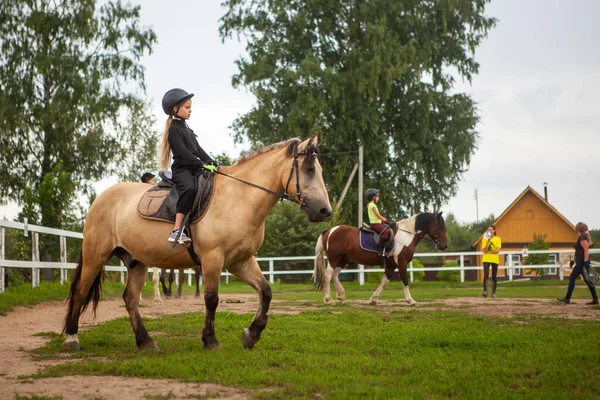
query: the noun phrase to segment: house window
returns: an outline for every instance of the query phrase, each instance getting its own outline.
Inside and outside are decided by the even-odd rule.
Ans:
[[[558,254],[550,254],[549,257],[549,264],[553,264],[554,266],[555,267],[545,268],[544,269],[544,273],[547,275],[556,275],[557,273],[557,266],[556,268],[558,258],[557,255]]]
[[[521,266],[521,255],[519,254],[512,254],[510,255],[506,255],[505,264],[505,266],[508,266],[510,262],[509,258],[512,258],[513,274],[513,276],[520,276],[522,272],[521,273],[521,268],[514,268],[517,266]]]

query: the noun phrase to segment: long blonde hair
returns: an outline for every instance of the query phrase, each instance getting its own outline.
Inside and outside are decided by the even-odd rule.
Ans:
[[[160,166],[162,170],[167,171],[169,168],[171,161],[171,151],[170,146],[168,140],[168,135],[172,120],[172,116],[168,116],[165,126],[165,129],[163,133],[160,151]]]

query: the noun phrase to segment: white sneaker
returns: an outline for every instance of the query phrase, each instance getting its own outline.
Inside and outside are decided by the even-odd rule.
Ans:
[[[191,242],[191,240],[185,233],[185,231],[183,231],[180,236],[178,242],[180,244],[187,244],[187,243]],[[168,239],[169,242],[174,243],[176,239],[179,232],[179,230],[173,230],[170,235]]]

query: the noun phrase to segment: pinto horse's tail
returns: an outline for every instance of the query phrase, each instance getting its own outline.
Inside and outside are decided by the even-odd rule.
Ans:
[[[83,304],[79,304],[80,310],[74,310],[75,306],[75,298],[80,285],[83,265],[83,255],[81,251],[70,288],[69,296],[67,300],[68,304],[68,310],[65,319],[63,329],[63,333],[65,333],[71,321],[74,311],[77,311],[78,316],[85,311],[90,301],[93,303],[93,312],[95,318],[97,308],[101,295],[101,286],[103,274],[103,268],[95,278],[90,288]]]
[[[314,268],[312,276],[312,280],[314,284],[319,291],[323,291],[325,270],[326,270],[324,256],[325,250],[323,244],[323,235],[329,231],[324,231],[319,237],[316,244],[315,251],[315,255]]]

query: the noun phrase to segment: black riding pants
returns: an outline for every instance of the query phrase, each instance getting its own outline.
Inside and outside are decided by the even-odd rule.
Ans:
[[[488,290],[487,282],[489,274],[489,269],[491,265],[492,268],[492,280],[493,282],[492,293],[496,293],[497,282],[497,278],[498,264],[496,263],[491,263],[485,262],[483,263],[484,269],[484,277],[483,284],[484,292],[487,292]]]
[[[179,197],[176,208],[176,212],[186,214],[192,207],[196,194],[196,190],[195,171],[185,168],[180,168],[172,167],[172,177],[179,195]]]
[[[571,272],[569,280],[568,290],[566,296],[567,300],[571,298],[573,291],[575,287],[576,281],[578,279],[579,275],[583,275],[585,283],[586,283],[591,294],[594,299],[598,299],[595,286],[587,280],[583,274],[584,262],[577,262]]]

